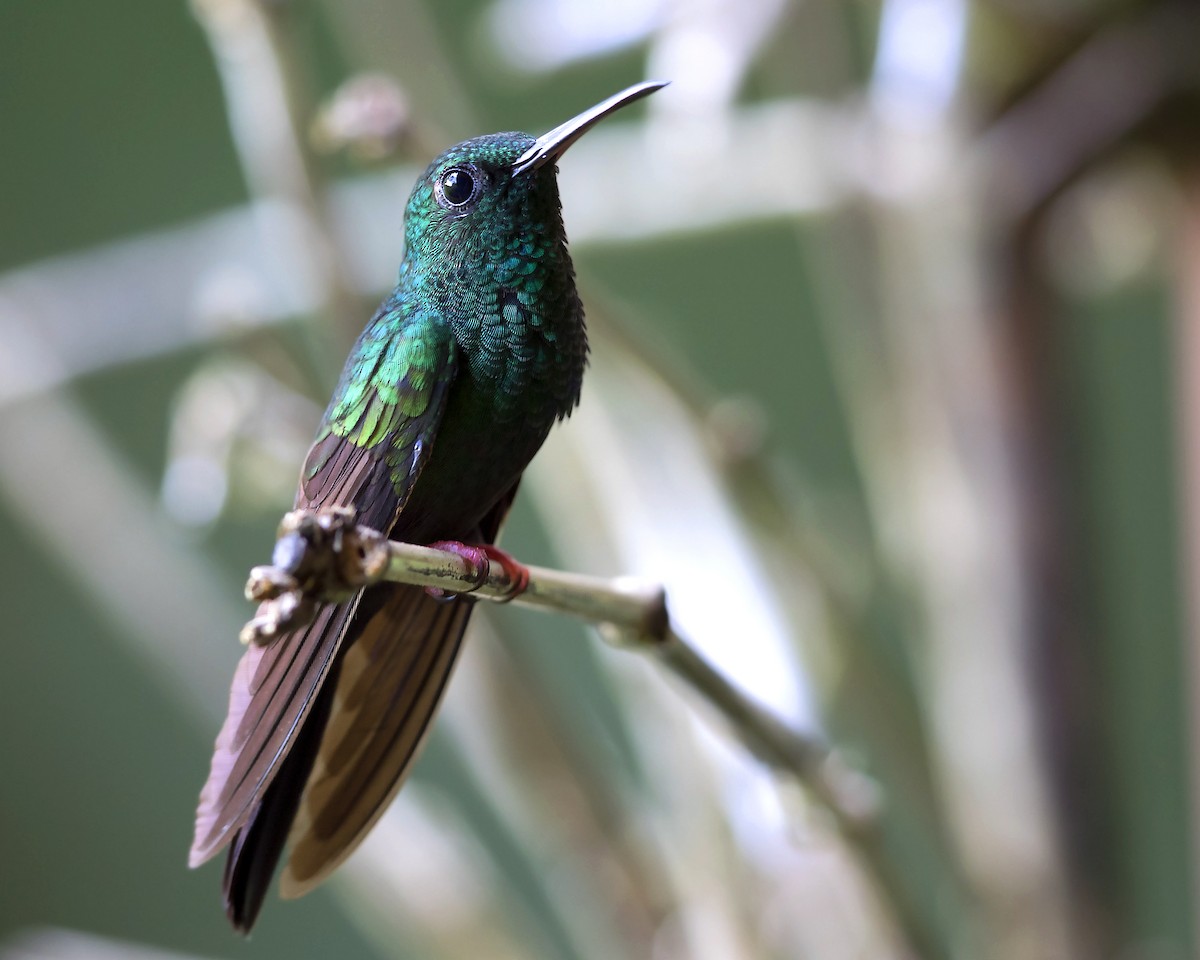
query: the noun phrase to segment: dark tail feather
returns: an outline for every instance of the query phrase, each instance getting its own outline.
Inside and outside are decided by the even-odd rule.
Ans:
[[[223,878],[223,892],[226,915],[238,933],[248,934],[256,921],[282,853],[322,739],[331,709],[339,664],[335,662],[328,677],[291,749],[255,811],[233,839],[227,858]]]

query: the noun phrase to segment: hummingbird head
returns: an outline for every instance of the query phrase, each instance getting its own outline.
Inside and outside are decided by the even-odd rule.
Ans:
[[[527,134],[512,132],[479,137],[453,146],[435,159],[415,184],[405,211],[406,262],[411,260],[424,272],[457,274],[486,266],[491,254],[501,252],[516,235],[530,233],[543,234],[548,223],[558,220],[558,192],[553,168],[543,170],[533,176],[514,178],[512,172],[516,161],[536,140]]]
[[[538,138],[522,133],[500,133],[469,140],[450,148],[434,160],[413,188],[405,211],[405,271],[422,286],[432,281],[434,299],[448,298],[450,307],[479,283],[506,287],[544,271],[570,273],[570,261],[566,254],[555,163],[568,147],[600,120],[624,106],[661,88],[664,83],[648,82],[629,87]]]
[[[562,222],[555,162],[576,139],[603,117],[663,85],[650,82],[627,89],[538,138],[522,133],[501,133],[460,143],[436,158],[415,185],[405,212],[406,251],[399,278],[405,301],[431,306],[451,328],[472,381],[491,391],[490,413],[495,424],[526,419],[539,409],[565,418],[578,401],[587,351],[585,324]]]

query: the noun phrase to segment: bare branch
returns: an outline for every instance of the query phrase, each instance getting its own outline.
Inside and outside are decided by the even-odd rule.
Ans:
[[[253,568],[246,589],[247,597],[262,602],[258,614],[241,633],[243,643],[268,644],[311,619],[319,602],[342,602],[364,587],[385,580],[568,614],[595,624],[604,638],[617,647],[646,650],[719,711],[745,746],[766,764],[799,780],[829,810],[846,834],[864,835],[879,813],[878,793],[871,780],[845,766],[826,743],[797,730],[740,691],[673,628],[663,587],[631,578],[608,579],[530,566],[528,583],[521,592],[501,563],[485,559],[478,565],[460,555],[440,549],[389,540],[373,529],[356,525],[354,510],[338,507],[317,512],[301,510],[287,514],[281,524],[272,565]]]

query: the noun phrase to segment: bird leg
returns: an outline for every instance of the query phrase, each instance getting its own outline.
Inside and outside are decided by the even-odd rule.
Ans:
[[[468,594],[477,590],[487,582],[491,561],[499,563],[511,585],[503,597],[497,598],[499,602],[508,602],[526,591],[530,580],[530,570],[506,552],[490,544],[476,545],[453,540],[432,542],[429,547],[453,553],[463,559],[471,568],[474,585],[467,589],[453,592],[434,587],[427,587],[425,592],[436,598]]]

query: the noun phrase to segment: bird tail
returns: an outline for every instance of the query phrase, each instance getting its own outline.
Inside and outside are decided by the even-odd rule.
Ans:
[[[235,931],[248,934],[256,921],[296,814],[304,787],[312,768],[328,720],[338,665],[335,663],[293,745],[249,819],[235,834],[226,861],[222,884],[225,912]]]
[[[280,885],[283,897],[298,897],[318,886],[357,846],[399,790],[419,752],[456,661],[472,604],[464,599],[435,600],[418,587],[386,585],[374,586],[364,595],[337,658],[292,747],[267,790],[231,845],[224,877],[225,910],[235,928],[246,933],[254,922],[285,844],[290,840],[292,852]]]

